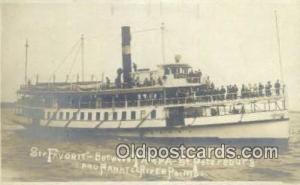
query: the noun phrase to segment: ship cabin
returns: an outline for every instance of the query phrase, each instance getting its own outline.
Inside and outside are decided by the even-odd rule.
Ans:
[[[201,73],[197,73],[193,72],[191,67],[187,64],[181,64],[177,62],[158,66],[157,70],[141,69],[136,69],[130,73],[131,77],[131,85],[130,87],[123,83],[120,84],[110,83],[110,79],[105,82],[98,81],[80,82],[56,82],[29,84],[22,86],[18,92],[18,104],[20,108],[18,112],[33,117],[45,117],[45,110],[61,110],[65,109],[72,110],[100,110],[129,109],[139,108],[146,109],[152,107],[162,106],[168,104],[190,102],[202,89],[207,88],[205,84],[201,83]]]
[[[135,110],[141,112],[140,120],[147,119],[142,115],[152,115],[151,118],[168,119],[167,124],[184,124],[184,119],[189,117],[210,116],[216,116],[230,114],[241,114],[249,112],[277,110],[286,110],[283,88],[281,93],[271,93],[271,89],[263,93],[253,90],[246,93],[238,93],[237,89],[230,92],[221,91],[217,90],[207,76],[204,76],[200,70],[195,70],[188,64],[181,62],[181,57],[176,54],[174,62],[159,65],[156,70],[152,70],[143,68],[138,68],[136,64],[132,64],[130,50],[130,28],[126,26],[122,28],[122,68],[117,69],[117,78],[113,81],[108,78],[98,81],[54,82],[36,82],[36,84],[27,83],[18,90],[17,113],[27,116],[42,119],[46,116],[49,120],[49,113],[57,113],[61,110],[67,110],[65,118],[69,118],[70,114],[76,114],[82,111],[84,116],[84,110],[88,110],[88,121],[102,110],[106,113],[111,112],[113,120],[117,118],[114,111],[117,109],[122,113],[122,120],[124,111],[131,111],[131,118],[136,118]],[[161,117],[155,115],[156,108]],[[147,109],[148,113],[144,114]]]
[[[157,70],[141,69],[137,69],[131,73],[131,86],[129,87],[124,84],[118,85],[109,81],[104,82],[98,81],[74,82],[58,82],[40,83],[23,85],[18,92],[19,98],[18,102],[25,105],[29,105],[33,107],[42,107],[81,108],[103,108],[126,107],[161,105],[176,99],[182,99],[193,96],[194,96],[207,86],[201,82],[201,72],[193,72],[191,67],[187,64],[174,63],[172,64],[159,65]]]

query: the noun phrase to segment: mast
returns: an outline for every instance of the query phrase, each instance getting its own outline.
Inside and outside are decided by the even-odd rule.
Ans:
[[[282,92],[284,96],[283,105],[285,110],[286,108],[288,103],[287,102],[288,99],[286,98],[287,96],[287,92],[286,87],[284,81],[283,71],[282,62],[281,49],[281,45],[279,33],[278,19],[277,12],[275,9],[274,13],[275,15],[276,31],[277,40],[278,48],[278,58],[280,67],[280,71],[281,81],[283,83]]]
[[[84,81],[84,36],[82,33],[81,38],[81,71],[82,69],[81,73],[82,77],[82,81]]]
[[[27,72],[28,60],[28,48],[29,46],[28,41],[26,38],[25,49],[25,78],[24,76],[25,86],[27,83],[27,77],[28,79],[27,74],[28,76]]]
[[[283,71],[282,63],[281,48],[281,44],[279,34],[279,30],[278,21],[277,12],[275,9],[274,13],[275,15],[276,31],[276,35],[278,47],[278,57],[280,68],[280,74],[282,83],[284,82]]]
[[[161,0],[160,1],[160,7],[159,5],[160,11],[160,15],[164,14],[163,13],[163,5]]]
[[[161,25],[160,29],[161,27],[161,45],[162,59],[163,64],[165,64],[165,45],[164,34],[165,26],[164,28],[164,24],[162,21]]]

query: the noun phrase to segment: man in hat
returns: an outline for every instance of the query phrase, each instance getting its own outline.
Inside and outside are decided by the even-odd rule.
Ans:
[[[280,94],[280,85],[281,87],[279,80],[277,80],[275,84],[275,91],[277,96],[281,95]]]

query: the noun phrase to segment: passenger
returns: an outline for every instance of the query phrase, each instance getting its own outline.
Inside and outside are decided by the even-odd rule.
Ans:
[[[162,79],[159,77],[158,79],[158,83],[159,85],[163,85]]]
[[[268,82],[269,90],[269,96],[272,96],[272,85],[270,81]]]
[[[249,98],[253,97],[253,89],[251,84],[249,82],[248,87],[248,93],[247,93]]]
[[[115,80],[116,89],[117,88],[121,88],[121,79],[117,77]]]
[[[204,89],[203,94],[204,95],[206,100],[209,101],[211,100],[211,96],[210,98],[211,95],[209,86],[208,86]]]
[[[226,89],[223,87],[225,86],[221,86],[220,92],[221,96],[221,100],[224,100],[225,99]]]
[[[266,84],[265,87],[265,95],[268,96],[269,96],[268,84]]]
[[[155,85],[155,81],[151,75],[150,78],[150,82],[153,87]]]
[[[199,90],[199,95],[201,98],[201,100],[206,101],[207,101],[206,92],[207,94],[206,90],[207,92],[207,87],[205,86]]]
[[[246,98],[246,90],[247,92],[246,87],[243,83],[241,91],[241,98]]]
[[[275,84],[275,91],[277,96],[281,95],[280,94],[280,83],[278,79]]]
[[[265,86],[265,92],[266,96],[271,96],[272,95],[271,90],[272,86],[270,82],[269,80]]]
[[[214,90],[215,88],[215,86],[213,82],[210,84],[210,88]]]
[[[199,78],[198,84],[199,83],[201,83],[202,73],[200,69],[199,69],[197,73],[197,74]]]
[[[261,97],[264,95],[263,92],[264,87],[260,82],[258,87],[259,95]]]
[[[256,97],[258,96],[258,87],[256,83],[255,83],[253,87],[253,96]]]
[[[208,75],[205,82],[207,86],[208,85],[209,87],[210,83],[210,80]]]
[[[231,95],[232,91],[231,89],[231,85],[228,85],[227,88],[227,92],[226,99],[231,99]]]
[[[208,92],[211,97],[210,96],[211,100],[215,101],[215,90],[214,90],[211,88],[210,87]]]
[[[248,87],[245,85],[245,98],[249,98],[249,96],[250,96]]]
[[[149,81],[148,78],[145,78],[144,81],[143,86],[148,86],[149,85]]]
[[[239,110],[234,107],[236,106],[233,106],[233,108],[231,112],[233,113],[231,114],[239,114]]]
[[[229,85],[229,98],[230,100],[234,99],[235,94],[234,96],[234,90],[235,90],[233,85]]]
[[[137,64],[135,63],[133,63],[133,68],[135,73],[137,70]]]
[[[220,92],[219,88],[215,88],[217,89],[213,89],[213,99],[214,101],[219,100],[219,93],[220,95],[219,90]]]
[[[237,96],[238,88],[236,84],[233,86],[233,91],[232,89],[233,93],[233,98],[236,99],[237,99]]]
[[[138,76],[137,78],[136,76],[135,81],[135,85],[138,87],[140,87],[140,82],[138,81],[140,81]]]
[[[243,114],[245,113],[245,109],[244,105],[242,105],[240,113]]]
[[[193,76],[193,72],[194,73],[192,68],[189,72],[189,75],[192,76]]]
[[[109,88],[110,88],[110,80],[107,76],[106,78],[106,87]]]
[[[219,101],[220,99],[220,90],[221,89],[218,88],[214,89],[214,92],[215,100]]]
[[[218,110],[214,108],[211,108],[211,116],[215,116],[219,115]]]
[[[214,93],[214,89],[210,86],[207,90],[207,95],[209,95],[209,100],[211,100],[209,101],[214,100],[213,97]]]

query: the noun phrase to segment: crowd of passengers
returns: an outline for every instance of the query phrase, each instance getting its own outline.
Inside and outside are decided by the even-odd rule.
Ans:
[[[239,89],[236,84],[232,85],[223,86],[219,87],[215,87],[214,83],[210,82],[209,77],[206,77],[203,81],[205,85],[201,88],[196,91],[196,96],[200,96],[206,98],[214,100],[237,99],[239,94],[241,98],[247,98],[267,96],[272,96],[273,90],[271,89],[275,89],[275,93],[278,97],[280,94],[281,85],[278,79],[272,86],[270,80],[264,85],[261,83],[250,84],[246,85],[244,83],[240,89]],[[139,76],[131,80],[130,84],[126,84],[130,87],[134,86],[137,87],[152,86],[157,84],[159,85],[163,85],[163,80],[165,80],[165,76],[161,78],[155,79],[150,74],[150,78],[145,78],[143,82],[140,82]],[[118,71],[118,76],[115,81],[116,87],[118,88],[122,88],[124,84],[121,83],[121,77],[122,71],[120,68]],[[176,92],[176,97],[187,97],[192,95],[191,92]],[[189,76],[190,75],[195,75],[199,77],[199,82],[201,82],[202,71],[198,70],[194,72],[190,72]],[[110,78],[106,77],[106,88],[111,88]],[[274,88],[272,88],[273,86],[274,84]]]
[[[162,86],[164,81],[166,80],[167,76],[159,77],[156,79],[153,78],[153,74],[150,73],[150,77],[142,80],[138,77],[130,79],[130,82],[126,84],[121,82],[121,75],[123,72],[121,68],[120,67],[117,71],[117,76],[115,80],[115,84],[113,85],[109,77],[106,77],[106,81],[104,85],[102,87],[109,89],[112,88],[117,87],[115,88],[138,87],[143,87],[159,85]],[[192,70],[187,74],[176,73],[175,71],[171,72],[173,73],[175,78],[186,77],[187,77],[188,82],[196,83],[200,83],[201,81],[202,74],[201,70],[198,70],[194,71]],[[138,71],[137,70],[137,67],[135,63],[133,64],[134,72]],[[169,69],[168,69],[166,74],[171,74],[169,73],[173,70]]]
[[[272,93],[275,93],[278,97],[281,93],[281,85],[279,81],[278,79],[274,84],[274,88],[272,88],[273,86],[269,80],[264,86],[262,83],[256,84],[249,84],[247,85],[243,84],[240,90],[237,86],[238,85],[231,85],[225,86],[227,87],[221,86],[221,88],[216,88],[213,82],[205,85],[204,88],[199,89],[196,93],[197,96],[203,96],[212,97],[212,100],[223,100],[227,99],[230,100],[237,99],[239,93],[241,99],[242,98],[251,98],[255,97],[272,96]]]
[[[159,85],[162,86],[163,84],[163,79],[159,77],[156,81],[154,78],[150,77],[149,79],[147,78],[145,78],[143,82],[140,82],[140,81],[139,77],[136,78],[131,80],[133,81],[129,84],[121,83],[119,79],[118,81],[118,77],[115,81],[115,87],[119,88],[130,87],[143,87]],[[106,78],[106,82],[104,86],[103,87],[108,89],[113,88],[114,88],[113,84],[111,83],[109,78],[107,76]]]

